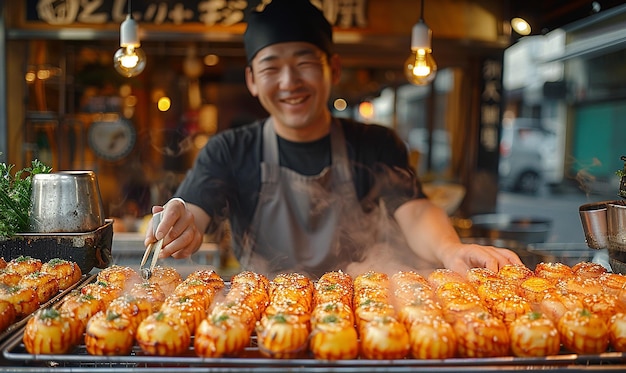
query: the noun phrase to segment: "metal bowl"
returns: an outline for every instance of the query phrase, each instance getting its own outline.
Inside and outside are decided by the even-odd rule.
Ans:
[[[63,171],[58,173],[42,174],[33,175],[32,183],[31,208],[29,212],[29,232],[52,233],[88,232],[95,230],[104,224],[104,211],[96,175],[93,171]]]

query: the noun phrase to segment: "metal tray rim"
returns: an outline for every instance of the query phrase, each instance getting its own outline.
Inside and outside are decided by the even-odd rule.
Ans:
[[[585,355],[570,353],[541,357],[518,357],[510,356],[483,358],[418,359],[409,358],[390,360],[353,359],[347,360],[326,360],[310,358],[275,359],[267,358],[233,357],[209,358],[190,356],[159,356],[145,355],[135,348],[130,355],[106,356],[101,356],[86,354],[64,354],[36,355],[12,351],[20,346],[25,326],[20,331],[16,333],[1,346],[3,357],[8,360],[24,362],[42,362],[96,364],[149,364],[151,368],[160,365],[172,365],[226,367],[279,367],[283,368],[310,367],[342,368],[351,367],[358,368],[382,366],[397,367],[420,367],[437,366],[442,367],[467,366],[543,366],[584,365],[626,363],[626,353],[620,352],[607,352],[599,354]],[[257,350],[257,347],[247,347],[247,350]],[[84,346],[76,347],[84,352]]]
[[[36,237],[41,237],[60,238],[67,237],[86,236],[91,235],[99,231],[104,229],[113,223],[115,219],[105,219],[105,223],[103,225],[92,231],[82,232],[68,232],[52,233],[30,232],[26,232],[16,233],[15,237],[23,238]]]

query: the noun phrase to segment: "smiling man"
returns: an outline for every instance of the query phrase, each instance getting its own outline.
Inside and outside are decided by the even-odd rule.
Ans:
[[[506,264],[522,262],[509,250],[461,243],[445,212],[430,202],[423,193],[418,179],[409,165],[405,143],[389,128],[332,117],[328,105],[331,89],[340,79],[340,58],[333,50],[332,28],[321,12],[307,0],[273,0],[263,11],[250,14],[244,40],[248,64],[245,73],[247,87],[269,113],[269,117],[251,124],[222,132],[210,139],[176,193],[177,199],[153,208],[153,212],[165,210],[155,236],[147,229],[145,244],[164,237],[162,256],[187,257],[199,249],[203,232],[228,218],[233,232],[233,248],[244,269],[270,274],[288,270],[297,271],[316,277],[327,271],[347,268],[351,263],[362,262],[370,250],[378,248],[383,244],[395,253],[405,252],[419,261],[420,266],[433,268],[446,267],[461,273],[472,267],[485,267],[495,270]],[[385,264],[381,257],[375,256],[370,264],[374,267]]]

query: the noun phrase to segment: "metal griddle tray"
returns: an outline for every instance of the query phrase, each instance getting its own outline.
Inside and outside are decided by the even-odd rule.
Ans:
[[[418,368],[420,372],[431,371],[441,372],[474,371],[483,373],[490,370],[503,370],[518,371],[522,369],[561,370],[570,372],[572,368],[579,368],[587,372],[595,370],[626,372],[626,353],[609,351],[601,354],[587,355],[579,355],[563,349],[559,355],[527,358],[509,356],[490,358],[460,358],[424,360],[411,358],[391,360],[380,360],[358,359],[331,361],[315,359],[311,354],[304,354],[300,357],[289,359],[274,359],[263,356],[258,348],[256,335],[252,335],[248,346],[238,356],[217,358],[204,358],[196,356],[193,347],[193,335],[189,347],[183,356],[158,356],[146,355],[136,344],[128,356],[100,356],[90,355],[83,344],[78,345],[70,354],[34,355],[27,352],[22,341],[27,319],[11,327],[12,336],[4,341],[0,346],[5,363],[14,362],[28,371],[54,367],[55,372],[64,371],[73,372],[97,369],[101,371],[166,371],[174,369],[176,371],[260,371],[275,372],[312,371],[316,370],[337,372],[372,371],[413,371]],[[81,280],[71,288],[59,295],[42,307],[55,304],[72,289],[77,288],[94,281],[97,275],[92,275],[88,278]],[[230,288],[230,282],[225,282],[226,288]]]
[[[270,371],[291,371],[301,369],[328,369],[334,371],[370,370],[384,367],[398,371],[410,368],[487,368],[506,367],[516,370],[533,367],[545,370],[562,368],[569,371],[574,366],[589,368],[602,366],[604,370],[626,371],[626,353],[610,352],[594,355],[581,355],[566,353],[552,356],[528,358],[510,357],[482,358],[461,358],[422,360],[417,359],[377,360],[358,359],[333,361],[319,360],[310,357],[287,359],[274,359],[263,357],[256,346],[256,337],[252,336],[250,345],[237,357],[212,358],[197,357],[193,351],[193,339],[185,356],[166,357],[162,356],[152,356],[144,354],[138,346],[134,347],[130,355],[124,356],[95,356],[87,353],[84,344],[77,346],[71,354],[45,355],[34,355],[27,352],[22,341],[24,327],[1,346],[3,355],[6,360],[19,362],[19,366],[69,368],[72,372],[76,368],[85,368],[126,369],[146,371],[177,368],[176,371],[194,367],[253,370],[270,369]]]

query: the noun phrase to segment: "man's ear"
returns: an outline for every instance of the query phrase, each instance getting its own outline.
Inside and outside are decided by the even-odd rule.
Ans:
[[[245,70],[245,78],[247,87],[249,91],[253,97],[257,97],[258,93],[258,92],[254,78],[254,75],[251,66],[247,66]]]
[[[338,54],[333,54],[330,59],[330,63],[331,73],[332,84],[335,85],[339,83],[341,74],[341,63],[340,58]]]

